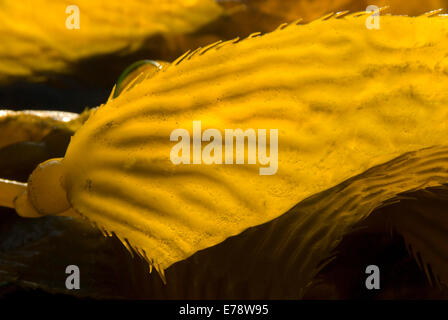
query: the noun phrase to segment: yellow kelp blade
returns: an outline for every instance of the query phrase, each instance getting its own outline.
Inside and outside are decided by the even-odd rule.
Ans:
[[[307,298],[315,285],[319,284],[327,266],[331,268],[318,297],[326,299],[335,297],[335,291],[342,295],[347,281],[363,284],[365,277],[352,272],[357,266],[366,267],[361,261],[381,247],[380,243],[371,243],[374,247],[369,247],[365,241],[373,237],[378,241],[393,230],[404,237],[407,245],[412,248],[412,253],[422,265],[422,272],[430,268],[437,282],[448,283],[447,259],[448,255],[448,217],[445,213],[448,200],[448,186],[432,187],[428,186],[441,184],[448,179],[448,147],[435,147],[407,153],[388,162],[374,167],[331,188],[303,200],[286,213],[264,224],[253,227],[215,246],[198,252],[191,257],[172,265],[165,271],[167,284],[163,285],[157,276],[151,277],[147,284],[149,295],[144,298],[163,299],[290,299]],[[361,252],[353,253],[357,262],[347,261],[347,254],[340,242],[355,234],[361,235],[358,239],[365,245]],[[342,287],[333,268],[336,261],[349,269],[349,279],[344,278]],[[424,289],[408,282],[410,292],[417,291],[424,296]],[[406,274],[411,268],[401,265],[396,272]],[[389,260],[381,268],[382,273],[390,267]],[[388,291],[385,281],[381,286],[381,291]],[[369,263],[374,263],[378,257],[370,256]],[[397,292],[392,297],[403,294]]]
[[[448,44],[445,40],[448,22],[443,18],[381,16],[381,29],[373,31],[365,27],[365,18],[350,17],[338,19],[319,20],[303,26],[292,25],[262,36],[252,37],[237,43],[226,43],[188,54],[174,62],[166,70],[124,92],[98,109],[74,135],[61,165],[60,187],[66,190],[68,201],[76,211],[101,227],[126,240],[144,256],[162,270],[202,249],[213,246],[249,227],[258,225],[276,218],[304,199],[407,152],[445,143],[447,138],[446,109],[448,101],[447,51]],[[201,121],[200,134],[210,128],[224,135],[226,129],[254,129],[260,139],[260,130],[278,130],[278,169],[271,175],[260,175],[260,169],[266,168],[259,156],[254,164],[226,164],[174,164],[169,156],[178,142],[169,140],[171,133],[178,129],[186,129],[192,137],[194,121]],[[267,153],[275,151],[268,142]],[[276,166],[272,152],[271,164]]]
[[[35,0],[25,1],[5,0],[0,2],[0,30],[2,46],[0,48],[0,84],[16,78],[24,77],[30,80],[44,79],[48,73],[66,73],[83,59],[113,53],[130,54],[146,46],[153,36],[158,35],[165,36],[191,33],[220,16],[223,9],[212,0],[131,0],[127,1],[107,0],[90,1],[86,0]]]
[[[129,285],[134,289],[129,292],[134,298],[167,299],[289,299],[306,298],[315,285],[319,284],[321,269],[337,254],[336,262],[341,255],[339,242],[348,235],[363,230],[369,238],[382,232],[388,232],[387,224],[404,236],[417,260],[423,262],[426,270],[430,267],[436,278],[448,280],[446,261],[448,254],[448,232],[439,233],[439,230],[448,229],[444,212],[447,204],[448,189],[446,185],[441,188],[426,188],[431,185],[438,184],[447,179],[448,147],[436,147],[408,153],[389,162],[373,168],[334,187],[302,201],[288,212],[273,220],[250,229],[217,245],[197,253],[188,259],[170,266],[166,271],[166,286],[156,274],[138,280],[139,285]],[[366,228],[366,224],[358,225],[368,216],[386,223],[384,230]],[[424,297],[426,285],[410,290]],[[81,251],[88,249],[90,240],[84,243],[76,243]],[[364,247],[363,258],[377,248]],[[354,267],[345,257],[339,262],[350,268]],[[328,298],[328,291],[320,290],[320,298]],[[330,286],[335,279],[330,276],[325,284]],[[409,266],[403,268],[400,272],[409,275]],[[392,297],[407,298],[401,291]],[[72,294],[85,295],[84,289]],[[73,226],[78,233],[77,222],[72,220]],[[382,291],[387,290],[387,284],[381,284]],[[409,233],[413,234],[413,239],[406,238]],[[96,247],[102,239],[95,239]],[[355,282],[360,282],[358,277],[352,277]],[[119,289],[115,294],[123,293]],[[409,286],[416,285],[413,281]]]

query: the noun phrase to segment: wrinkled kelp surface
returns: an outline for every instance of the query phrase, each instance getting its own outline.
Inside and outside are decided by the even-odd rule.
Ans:
[[[329,188],[325,188],[306,197],[289,210],[268,221],[245,230],[170,265],[161,276],[156,272],[148,273],[152,269],[143,253],[106,230],[105,235],[86,221],[65,217],[47,217],[34,220],[25,220],[18,217],[10,210],[2,209],[0,220],[0,293],[11,296],[20,288],[42,289],[46,292],[72,294],[82,297],[107,298],[292,298],[349,298],[362,297],[386,299],[397,298],[447,298],[447,244],[448,218],[444,211],[447,205],[448,151],[446,146],[427,144],[425,148],[404,148],[389,161],[381,161],[363,168]],[[37,164],[47,159],[63,156],[71,136],[80,125],[67,126],[51,119],[22,115],[18,117],[4,117],[0,128],[2,132],[0,177],[25,181]],[[432,69],[433,56],[427,64],[386,64],[365,69],[363,74],[366,78],[384,75],[412,73],[424,83],[427,76],[439,72],[442,80],[445,67],[444,59]],[[444,86],[442,81],[422,93],[412,82],[409,87],[397,88],[398,96],[388,95],[372,100],[376,103],[388,100],[391,104],[406,101],[414,105],[443,104],[445,96],[434,94]],[[379,260],[382,273],[382,293],[367,293],[363,286],[365,266]],[[65,266],[76,263],[81,269],[82,290],[70,292],[65,289]],[[160,54],[164,60],[173,60],[175,56],[170,57],[187,43],[194,49],[199,46],[190,42],[194,36],[174,36],[176,44],[168,54]],[[422,52],[430,50],[432,42],[428,40],[428,45],[404,41],[404,47],[415,47]],[[274,12],[275,2],[265,1],[262,5],[251,4],[262,12]],[[375,50],[384,52],[385,42],[373,42]],[[313,106],[316,112],[325,112],[325,105],[319,104]],[[201,30],[216,30],[212,22]],[[357,150],[352,155],[347,154],[345,161],[350,162]],[[385,117],[385,122],[398,120],[394,117]],[[432,130],[431,121],[424,121],[427,128]],[[75,63],[74,69],[85,71],[90,68],[78,68]],[[350,147],[356,150],[356,143],[350,141]],[[427,22],[432,28],[438,22]],[[203,55],[200,48],[194,56]],[[393,43],[393,51],[400,49]],[[421,132],[425,139],[429,132]],[[107,61],[100,55],[99,61]],[[105,75],[109,80],[117,78]]]

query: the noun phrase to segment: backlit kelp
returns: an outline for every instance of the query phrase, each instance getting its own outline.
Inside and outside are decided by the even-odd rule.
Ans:
[[[414,257],[430,283],[436,287],[447,283],[447,272],[446,266],[448,233],[447,216],[444,212],[448,199],[446,181],[448,174],[447,163],[448,147],[435,147],[407,153],[388,162],[374,167],[331,188],[303,200],[284,214],[269,222],[249,229],[215,246],[198,252],[191,257],[172,265],[164,272],[168,283],[164,286],[158,277],[152,277],[148,283],[149,291],[148,298],[167,299],[292,299],[303,298],[312,285],[318,273],[340,253],[337,249],[342,239],[354,232],[363,230],[374,232],[397,232],[403,235],[410,254]],[[366,227],[362,222],[371,215],[376,215],[381,228]],[[343,282],[363,282],[364,274],[352,281],[354,274],[347,274]],[[366,255],[375,248],[365,247],[362,254]]]
[[[174,263],[185,259],[198,251],[215,245],[249,228],[277,218],[305,199],[407,152],[444,144],[446,134],[445,107],[448,97],[446,90],[446,43],[443,38],[448,26],[444,18],[382,16],[380,31],[366,29],[363,12],[339,18],[324,18],[305,25],[291,25],[262,36],[255,35],[238,42],[219,43],[185,55],[149,79],[142,81],[99,108],[74,135],[63,160],[45,164],[36,170],[44,180],[46,170],[54,172],[52,186],[58,186],[76,211],[106,231],[114,233],[144,256],[161,272]],[[258,165],[173,165],[169,160],[171,144],[168,138],[175,128],[191,128],[192,120],[201,120],[204,128],[263,128],[279,130],[278,173],[270,176],[258,176]],[[423,169],[421,175],[398,178],[400,188],[396,190],[388,179],[374,195],[383,190],[392,198],[398,193],[417,188],[440,185],[446,178],[428,177]],[[19,214],[31,208],[41,214],[55,213],[58,209],[42,200],[47,189],[39,187],[41,179],[34,179],[27,185],[31,207],[21,206],[27,198],[19,197],[16,203]],[[332,225],[342,235],[348,227],[363,219],[364,215],[342,213]],[[309,235],[314,229],[312,224],[307,232],[302,231],[302,238],[318,239]],[[336,238],[329,238],[323,247],[329,248]],[[61,201],[60,213],[68,206]]]
[[[306,25],[283,25],[269,35],[254,34],[247,39],[216,43],[185,54],[156,72],[133,73],[123,88],[95,111],[73,136],[64,157],[41,164],[30,177],[27,188],[13,203],[21,216],[60,214],[85,217],[107,235],[116,235],[130,251],[142,257],[158,270],[166,285],[157,277],[152,277],[150,297],[214,297],[301,298],[314,278],[330,259],[340,241],[373,212],[406,199],[407,194],[441,186],[447,182],[445,106],[448,100],[446,62],[447,43],[444,38],[448,27],[446,17],[415,17],[382,16],[380,31],[365,28],[366,13],[329,15]],[[170,160],[170,132],[180,128],[191,130],[193,121],[201,121],[203,129],[278,129],[278,173],[266,176],[259,175],[260,165],[174,165]],[[435,210],[395,211],[385,217],[388,226],[402,235],[432,283],[446,283],[446,216]]]

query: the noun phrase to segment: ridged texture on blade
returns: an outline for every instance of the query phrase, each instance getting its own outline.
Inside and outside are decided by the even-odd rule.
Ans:
[[[444,209],[448,201],[448,186],[432,187],[440,185],[448,180],[448,147],[437,147],[407,153],[386,163],[374,167],[332,188],[312,196],[299,203],[286,213],[267,223],[253,227],[213,247],[199,252],[187,259],[173,265],[166,270],[167,285],[163,285],[158,277],[151,277],[146,298],[169,299],[293,299],[302,298],[309,284],[333,257],[343,237],[358,229],[363,220],[371,215],[380,215],[388,225],[404,237],[418,261],[423,259],[426,271],[431,268],[433,277],[447,286],[448,280],[447,214]],[[417,214],[425,219],[418,219]]]
[[[291,25],[266,35],[253,37],[234,44],[218,44],[205,52],[198,50],[175,62],[168,68],[151,79],[142,82],[99,108],[73,138],[65,157],[66,179],[69,201],[78,212],[142,250],[145,256],[163,269],[197,251],[214,245],[248,228],[276,218],[304,199],[406,152],[445,143],[448,135],[446,119],[448,96],[447,58],[448,44],[445,38],[448,22],[443,18],[382,17],[380,30],[368,30],[365,26],[365,18],[348,17],[339,19],[319,20],[303,26]],[[177,128],[184,128],[192,132],[192,120],[202,120],[202,130],[214,127],[223,133],[225,129],[279,129],[278,173],[271,176],[259,176],[259,165],[172,165],[169,152],[176,142],[169,142],[170,133]]]

